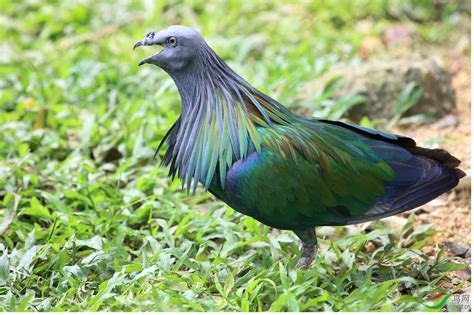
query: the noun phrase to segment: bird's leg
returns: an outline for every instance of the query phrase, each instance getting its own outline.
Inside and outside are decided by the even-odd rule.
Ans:
[[[293,232],[301,239],[302,243],[301,253],[301,257],[296,265],[296,268],[310,268],[311,264],[314,259],[317,249],[317,241],[315,228],[304,230],[294,230]]]

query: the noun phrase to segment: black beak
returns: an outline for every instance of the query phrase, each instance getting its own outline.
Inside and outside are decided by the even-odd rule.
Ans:
[[[139,41],[134,44],[133,49],[135,49],[138,47],[143,46],[162,45],[164,40],[159,37],[161,36],[154,36],[157,34],[153,31],[149,31],[146,35],[144,40]],[[138,65],[139,66],[150,62],[153,56],[151,56],[147,58],[142,60]]]
[[[137,47],[141,46],[145,46],[146,45],[144,40],[142,40],[137,42],[136,42],[134,46],[133,45],[133,49],[134,51]]]
[[[140,62],[138,65],[138,66],[142,66],[144,64],[150,63],[152,57],[147,57],[149,58],[146,58],[141,61]]]
[[[133,50],[140,46],[146,46],[151,44],[147,44],[146,38],[145,40],[143,40],[136,42],[134,46],[133,45]],[[138,65],[138,66],[142,66],[144,64],[148,64],[151,58],[152,57],[150,57],[143,59]]]

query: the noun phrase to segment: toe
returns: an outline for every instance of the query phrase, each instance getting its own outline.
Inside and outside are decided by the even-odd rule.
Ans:
[[[295,267],[298,269],[307,269],[311,266],[312,260],[308,259],[304,257],[303,257],[301,258],[300,258]]]

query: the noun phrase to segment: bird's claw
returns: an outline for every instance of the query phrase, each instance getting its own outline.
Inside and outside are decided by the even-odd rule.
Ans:
[[[311,265],[314,258],[305,257],[301,257],[298,261],[295,267],[295,268],[300,269],[306,269],[310,268]]]

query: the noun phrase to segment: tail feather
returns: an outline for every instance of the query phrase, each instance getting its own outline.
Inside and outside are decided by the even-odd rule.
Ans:
[[[423,156],[436,161],[442,165],[454,169],[460,165],[461,161],[452,155],[448,151],[441,149],[432,149],[424,148],[416,146],[417,147],[406,148],[409,152],[416,156]],[[460,179],[466,175],[462,170],[458,169],[458,175]]]
[[[346,224],[351,224],[360,223],[383,218],[407,211],[422,205],[430,201],[453,188],[458,184],[460,178],[466,175],[461,170],[441,164],[439,161],[429,158],[425,156],[415,156],[405,164],[397,163],[397,171],[398,177],[394,182],[386,185],[386,194],[378,199],[375,205],[362,215],[351,217]],[[408,172],[413,173],[415,168],[422,172],[417,174],[418,180],[407,185]],[[449,158],[443,153],[443,157]]]
[[[424,204],[435,198],[454,187],[458,184],[459,180],[454,170],[440,165],[434,161],[427,158],[417,156],[416,158],[424,166],[423,173],[419,181],[412,185],[406,187],[402,193],[394,197],[391,202],[391,209],[396,210],[403,211],[415,208]]]

